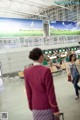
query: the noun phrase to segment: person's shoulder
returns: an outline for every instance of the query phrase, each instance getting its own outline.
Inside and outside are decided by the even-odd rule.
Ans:
[[[71,62],[67,62],[66,64],[66,68],[70,68],[72,65],[72,63]]]
[[[29,67],[24,69],[24,72],[27,72],[31,70],[32,68],[32,66]]]
[[[76,59],[75,64],[79,64],[79,60],[77,60]]]
[[[66,66],[70,65],[70,62],[66,62],[66,64],[65,62]]]
[[[23,71],[24,75],[26,73],[28,68],[25,68]]]
[[[43,69],[45,71],[47,71],[51,69],[47,66],[42,65],[40,66],[42,70]]]
[[[75,66],[80,66],[79,61],[78,59],[75,63],[77,65]]]
[[[68,65],[72,65],[72,63],[70,62],[68,62]]]
[[[47,66],[41,65],[39,66],[43,68],[43,69],[47,69],[49,67]]]
[[[26,68],[22,71],[24,72],[28,69]]]

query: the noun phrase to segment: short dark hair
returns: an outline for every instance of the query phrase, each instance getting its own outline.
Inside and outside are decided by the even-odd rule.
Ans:
[[[75,56],[74,62],[75,60],[76,62],[76,54],[70,54],[69,59],[69,61],[71,61],[73,56]]]
[[[41,49],[39,48],[34,48],[31,52],[30,50],[29,57],[30,59],[34,60],[38,60],[41,55],[43,55],[43,53]]]

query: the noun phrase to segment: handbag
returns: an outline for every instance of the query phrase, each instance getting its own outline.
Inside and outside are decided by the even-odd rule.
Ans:
[[[72,82],[71,76],[69,74],[68,77],[68,82]]]

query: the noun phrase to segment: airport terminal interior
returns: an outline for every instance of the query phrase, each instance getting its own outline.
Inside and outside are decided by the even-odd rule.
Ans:
[[[29,55],[30,51],[34,48],[39,48],[42,50],[44,59],[42,65],[46,67],[51,68],[50,69],[53,79],[55,90],[57,101],[60,111],[60,112],[64,114],[64,120],[80,120],[80,96],[79,99],[75,100],[75,90],[73,85],[69,80],[68,82],[67,66],[69,63],[69,56],[73,53],[76,57],[76,61],[78,65],[80,71],[80,0],[5,0],[0,0],[0,120],[33,120],[32,111],[29,110],[27,97],[25,87],[24,76],[24,72],[25,67],[26,69],[33,65],[33,61],[29,59]],[[78,84],[79,86],[80,84],[80,80]],[[62,118],[59,119],[62,120]],[[79,93],[80,95],[80,90]]]

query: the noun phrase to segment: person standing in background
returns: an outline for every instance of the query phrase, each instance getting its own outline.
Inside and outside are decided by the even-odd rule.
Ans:
[[[67,72],[69,76],[71,76],[72,83],[74,84],[75,91],[76,95],[75,99],[77,100],[79,97],[79,93],[80,87],[78,85],[79,80],[80,76],[80,70],[79,65],[76,61],[76,55],[75,54],[71,54],[69,58],[69,62],[70,61],[67,67]]]
[[[43,61],[43,53],[41,49],[39,48],[34,48],[31,52],[30,51],[29,58],[33,60],[34,61],[33,66],[29,67],[29,68],[24,70],[25,87],[26,88],[27,96],[28,100],[29,108],[33,113],[33,120],[60,120],[59,117],[60,115],[58,106],[56,100],[55,90],[54,87],[53,80],[51,72],[49,68],[42,65],[41,65]]]

